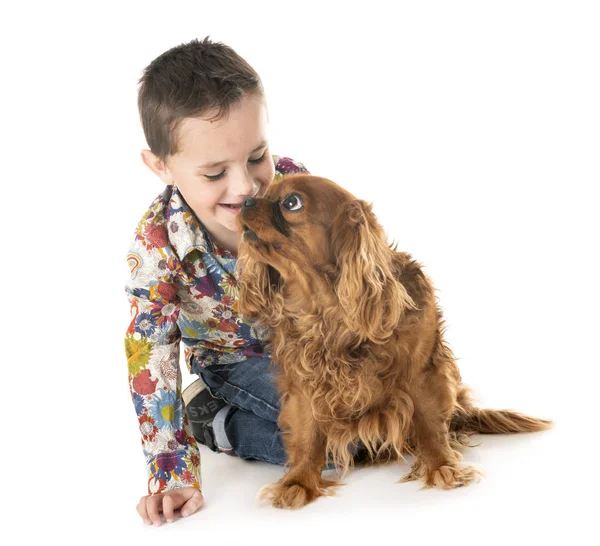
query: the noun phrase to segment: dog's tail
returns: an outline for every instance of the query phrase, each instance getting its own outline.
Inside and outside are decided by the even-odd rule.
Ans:
[[[478,433],[487,434],[504,434],[540,431],[549,429],[553,427],[553,421],[530,417],[512,410],[502,410],[482,409],[473,406],[466,386],[461,386],[457,398],[457,405],[450,421],[450,432],[457,434],[464,434],[469,435]]]

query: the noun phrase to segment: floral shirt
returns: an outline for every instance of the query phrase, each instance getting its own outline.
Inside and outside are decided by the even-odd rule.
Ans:
[[[125,346],[128,365],[130,390],[139,422],[142,444],[149,470],[148,491],[153,494],[180,487],[191,486],[201,489],[200,455],[184,410],[181,396],[180,343],[183,344],[186,364],[190,373],[197,373],[196,366],[241,362],[252,356],[266,355],[263,345],[265,333],[257,330],[252,322],[244,319],[237,311],[236,255],[216,244],[188,206],[175,185],[169,186],[154,200],[138,225],[127,258],[131,277],[125,288],[131,307],[132,320],[126,333]],[[277,178],[289,173],[308,172],[304,166],[288,158],[273,156]]]

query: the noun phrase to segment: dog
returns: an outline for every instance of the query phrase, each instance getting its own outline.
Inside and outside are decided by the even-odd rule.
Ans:
[[[288,471],[279,482],[265,486],[258,495],[280,508],[299,508],[321,496],[332,494],[339,482],[322,478],[322,468],[331,461],[345,474],[352,467],[358,450],[362,448],[371,462],[403,460],[405,452],[414,456],[414,465],[401,481],[422,480],[427,488],[452,489],[479,480],[479,470],[461,463],[460,447],[469,444],[469,437],[476,433],[513,433],[545,430],[553,426],[551,421],[533,418],[511,411],[474,408],[467,386],[463,385],[455,359],[444,339],[444,323],[432,283],[412,256],[387,243],[386,235],[372,211],[372,206],[328,179],[304,174],[288,176],[273,184],[263,199],[245,198],[238,221],[242,235],[238,255],[239,312],[267,328],[273,361],[278,369],[277,380],[282,396],[279,423],[286,446]]]

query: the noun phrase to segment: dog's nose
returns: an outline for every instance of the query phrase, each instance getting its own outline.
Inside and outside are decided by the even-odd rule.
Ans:
[[[250,197],[248,197],[243,201],[243,205],[242,208],[244,209],[251,208],[256,206],[257,202],[254,198]]]

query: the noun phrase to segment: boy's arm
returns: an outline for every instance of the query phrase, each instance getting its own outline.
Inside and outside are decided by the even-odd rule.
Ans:
[[[176,270],[179,266],[177,259],[169,245],[165,226],[148,221],[148,215],[139,225],[127,258],[131,277],[125,288],[131,305],[132,321],[126,333],[125,344],[128,366],[130,390],[137,415],[149,472],[148,489],[150,495],[181,487],[195,487],[201,490],[200,465],[200,455],[183,408],[181,393],[181,373],[179,365],[179,347],[181,336],[176,323],[180,308]]]

